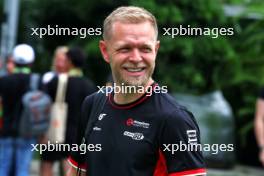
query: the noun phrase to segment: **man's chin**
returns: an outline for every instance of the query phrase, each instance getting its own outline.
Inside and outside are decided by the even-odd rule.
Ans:
[[[142,87],[143,86],[144,87],[147,83],[147,81],[143,80],[126,80],[124,83],[125,86],[129,86]]]

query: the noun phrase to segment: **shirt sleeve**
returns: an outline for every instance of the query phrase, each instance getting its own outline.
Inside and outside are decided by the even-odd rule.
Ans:
[[[86,143],[82,144],[83,142],[86,126],[88,122],[91,109],[92,102],[93,100],[93,96],[91,95],[87,97],[86,97],[82,105],[81,119],[78,124],[77,133],[77,139],[75,139],[77,145],[80,147],[85,144],[86,146]],[[87,152],[83,152],[79,147],[79,150],[73,151],[70,154],[68,161],[71,166],[77,169],[79,168],[82,171],[86,171],[87,168],[85,154]]]
[[[178,108],[174,113],[167,116],[162,128],[160,138],[160,155],[165,163],[166,169],[170,176],[189,175],[206,175],[205,163],[202,154],[202,150],[193,148],[190,147],[193,145],[200,145],[200,133],[199,128],[193,116],[190,112],[183,108]]]

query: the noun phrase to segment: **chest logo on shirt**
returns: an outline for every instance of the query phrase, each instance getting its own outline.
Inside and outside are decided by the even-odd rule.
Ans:
[[[132,126],[145,128],[149,128],[150,124],[148,123],[135,120],[131,119],[133,118],[128,118],[126,122],[127,127],[128,126]]]
[[[144,135],[141,133],[136,133],[138,132],[134,133],[126,131],[124,131],[123,135],[126,136],[130,137],[134,140],[140,140],[144,139]]]
[[[105,116],[108,114],[101,113],[98,117],[98,120],[101,121],[104,117]]]
[[[94,128],[93,126],[93,131],[101,131],[102,129],[96,126]]]

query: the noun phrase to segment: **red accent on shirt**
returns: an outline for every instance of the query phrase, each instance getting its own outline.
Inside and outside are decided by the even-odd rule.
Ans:
[[[78,161],[77,163],[71,156],[69,158],[68,156],[68,161],[74,166],[77,168],[79,167],[81,169],[86,169],[87,168],[85,163],[83,163],[78,165]]]
[[[197,169],[185,171],[173,173],[169,174],[169,176],[182,176],[187,175],[200,174],[204,174],[205,176],[206,172],[206,169],[202,168],[198,169]]]
[[[114,102],[113,94],[109,94],[108,99],[110,103],[114,108],[119,109],[129,109],[143,102],[149,97],[150,97],[150,94],[146,93],[144,95],[139,98],[139,99],[132,103],[130,103],[126,105],[119,105]],[[152,85],[152,90],[157,86],[159,85],[156,83]]]
[[[154,175],[152,176],[168,176],[166,163],[165,158],[161,150],[159,150],[159,159],[158,159],[154,173]]]

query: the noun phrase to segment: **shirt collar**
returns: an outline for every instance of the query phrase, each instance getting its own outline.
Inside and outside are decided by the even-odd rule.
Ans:
[[[31,73],[31,69],[27,67],[15,67],[14,72],[15,73],[22,73],[27,74]]]
[[[83,73],[81,69],[75,68],[73,69],[71,69],[68,74],[69,76],[73,76],[82,77],[83,75]]]

